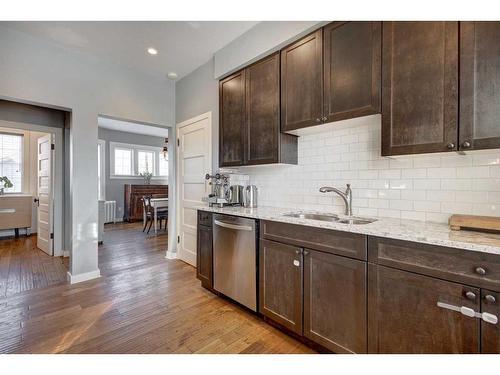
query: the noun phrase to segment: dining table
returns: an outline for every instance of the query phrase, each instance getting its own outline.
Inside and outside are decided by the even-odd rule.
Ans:
[[[155,236],[157,233],[157,216],[158,208],[168,208],[168,198],[150,198],[150,204],[153,209],[154,232]],[[147,222],[146,221],[146,214],[147,213],[143,212],[143,223]]]

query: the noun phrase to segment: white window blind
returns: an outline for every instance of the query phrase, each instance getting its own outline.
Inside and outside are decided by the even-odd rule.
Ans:
[[[6,176],[12,182],[13,186],[12,188],[5,188],[4,192],[22,192],[23,166],[23,135],[0,133],[0,176]],[[0,183],[0,187],[3,187],[3,183]]]

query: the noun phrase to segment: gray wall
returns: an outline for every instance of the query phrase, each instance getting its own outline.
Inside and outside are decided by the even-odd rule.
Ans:
[[[174,124],[174,85],[172,81],[155,78],[132,70],[118,64],[114,64],[71,51],[56,44],[10,29],[0,26],[0,50],[9,52],[0,54],[0,98],[72,111],[69,139],[70,205],[69,209],[70,217],[64,220],[71,226],[71,241],[68,245],[71,252],[70,265],[70,277],[72,282],[80,281],[98,276],[97,226],[98,218],[97,181],[97,159],[96,146],[98,135],[97,122],[98,114],[126,120],[168,126]],[[173,237],[168,246],[173,246]]]
[[[102,128],[98,128],[98,138],[106,141],[105,171],[106,177],[106,200],[115,200],[117,203],[117,208],[116,215],[120,220],[123,216],[124,198],[124,184],[143,184],[143,179],[110,179],[110,142],[114,142],[159,147],[163,147],[164,143],[164,137],[158,137],[125,132],[117,131]],[[151,184],[168,184],[168,180],[157,180],[153,179]],[[165,137],[168,137],[167,131],[165,128]]]
[[[175,113],[177,124],[181,122],[210,111],[212,112],[212,144],[213,166],[213,171],[218,170],[218,123],[219,119],[218,98],[218,82],[214,77],[214,60],[212,59],[188,75],[176,82],[175,91],[176,98]]]

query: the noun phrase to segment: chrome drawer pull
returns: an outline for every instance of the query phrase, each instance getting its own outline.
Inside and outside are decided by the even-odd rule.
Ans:
[[[479,318],[488,323],[493,324],[498,324],[498,318],[496,315],[488,313],[480,313],[471,308],[463,306],[457,306],[441,302],[437,302],[438,307],[450,310],[459,312],[463,315],[473,318]]]

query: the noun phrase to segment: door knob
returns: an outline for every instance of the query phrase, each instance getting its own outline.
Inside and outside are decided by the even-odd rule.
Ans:
[[[38,204],[36,205],[39,206],[39,200],[40,199],[36,198],[34,199],[34,203]]]
[[[461,146],[463,148],[469,148],[471,147],[471,143],[468,141],[464,141]]]
[[[450,149],[454,149],[455,147],[455,143],[451,142],[447,144],[447,148]]]

